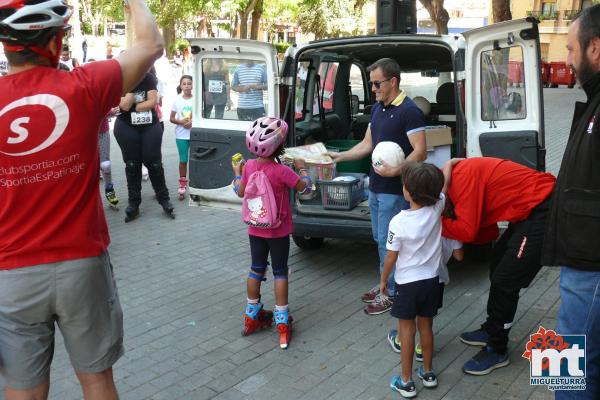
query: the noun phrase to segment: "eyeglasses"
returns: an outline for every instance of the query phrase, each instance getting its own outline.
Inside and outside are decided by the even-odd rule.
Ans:
[[[369,81],[369,85],[370,84],[376,89],[380,89],[382,83],[389,81],[392,79],[393,79],[393,77],[382,81]]]

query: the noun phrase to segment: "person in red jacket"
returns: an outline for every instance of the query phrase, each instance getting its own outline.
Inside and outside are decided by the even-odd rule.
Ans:
[[[443,218],[442,236],[468,243],[482,244],[494,241],[499,237],[498,221],[509,221],[508,228],[494,245],[490,273],[491,284],[487,306],[488,318],[479,330],[462,333],[460,338],[464,343],[484,347],[478,354],[464,364],[463,371],[475,375],[484,375],[509,364],[507,352],[508,335],[517,309],[520,290],[529,286],[541,267],[541,251],[550,198],[555,182],[555,177],[548,173],[542,173],[508,160],[484,157],[465,159],[453,159],[444,166],[444,175],[449,184],[447,202],[451,204],[450,211]]]

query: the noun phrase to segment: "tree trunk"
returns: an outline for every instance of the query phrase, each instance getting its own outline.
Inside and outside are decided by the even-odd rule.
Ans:
[[[239,25],[238,38],[242,39],[246,39],[247,37],[247,26],[248,14],[244,14],[243,12],[239,12]]]
[[[421,3],[426,9],[429,12],[430,16],[436,27],[436,34],[448,34],[448,22],[450,18],[448,13],[444,6],[444,0],[421,0]]]
[[[247,39],[247,27],[248,17],[255,7],[258,1],[259,0],[250,0],[244,9],[238,11],[239,21],[239,39]]]
[[[257,40],[260,26],[260,22],[263,10],[264,0],[258,0],[258,1],[252,12],[252,19],[250,35],[250,39]]]
[[[172,57],[173,51],[172,46],[175,42],[175,30],[173,26],[167,26],[162,28],[163,33],[163,37],[165,44],[165,48],[167,51],[167,55],[168,57]]]
[[[214,32],[212,28],[212,24],[210,20],[210,19],[207,18],[206,21],[206,27],[207,37],[211,37],[211,38],[215,37],[215,36]]]
[[[237,13],[236,13],[234,17],[234,21],[232,25],[231,26],[230,36],[233,37],[239,37],[239,19]]]
[[[493,18],[494,23],[500,22],[512,19],[512,15],[510,9],[510,0],[492,0]]]

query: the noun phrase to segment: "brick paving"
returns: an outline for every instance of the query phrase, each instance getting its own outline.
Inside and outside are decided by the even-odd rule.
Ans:
[[[123,224],[123,212],[106,211],[112,238],[110,250],[125,316],[126,354],[115,366],[116,381],[122,400],[282,399],[398,399],[399,395],[390,391],[388,384],[391,375],[399,373],[399,356],[391,351],[385,337],[396,322],[388,315],[366,316],[358,296],[377,282],[376,249],[372,243],[329,239],[320,251],[303,251],[291,244],[290,306],[295,319],[293,340],[288,351],[279,350],[275,330],[264,331],[247,337],[240,336],[245,299],[245,280],[249,264],[247,237],[238,212],[206,207],[188,207],[186,202],[175,201],[177,219],[173,221],[165,217],[153,197],[150,183],[144,183],[141,217],[133,223]],[[531,287],[523,291],[509,345],[511,365],[482,378],[463,374],[460,366],[478,350],[460,343],[457,336],[465,330],[477,328],[484,318],[489,286],[485,265],[453,265],[450,270],[452,280],[445,293],[444,307],[434,323],[435,341],[434,365],[439,377],[439,388],[426,390],[417,382],[420,399],[546,399],[552,397],[548,389],[529,386],[528,363],[521,356],[527,337],[541,325],[553,329],[559,304],[558,269],[543,268]],[[545,89],[548,171],[556,173],[564,150],[574,101],[585,97],[579,89]],[[51,378],[51,399],[70,400],[82,397],[59,335]],[[169,187],[174,194],[177,186],[177,153],[173,138],[173,126],[167,122],[163,149]],[[118,147],[113,140],[112,156],[116,189],[124,205],[126,196],[123,166]],[[270,278],[263,287],[263,301],[269,307],[273,306],[273,286]]]

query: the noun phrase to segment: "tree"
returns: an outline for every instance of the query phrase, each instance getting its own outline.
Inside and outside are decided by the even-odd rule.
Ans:
[[[423,6],[429,13],[432,20],[436,27],[436,34],[448,34],[448,22],[450,18],[448,13],[444,6],[444,0],[419,0]]]
[[[302,0],[298,10],[298,18],[299,24],[303,31],[313,33],[316,39],[321,39],[327,37],[337,37],[364,33],[364,24],[361,25],[363,0]]]
[[[264,0],[258,0],[258,1],[252,12],[252,19],[250,35],[250,39],[258,40],[258,33],[259,29],[264,6]]]
[[[298,2],[295,0],[264,0],[264,4],[262,16],[262,26],[269,34],[270,39],[278,30],[278,26],[286,23],[298,21]]]
[[[510,0],[492,0],[493,21],[496,22],[494,23],[513,19],[510,9]]]
[[[196,17],[204,8],[206,0],[149,0],[148,5],[155,15],[158,25],[163,29],[163,36],[165,43],[165,47],[170,54],[173,46],[176,40],[176,29],[181,23],[181,21],[189,21],[190,17]]]

